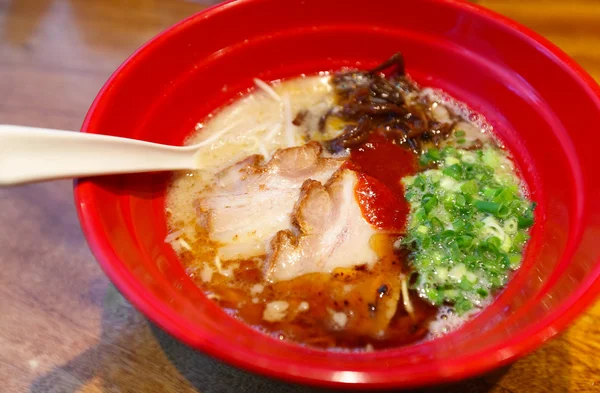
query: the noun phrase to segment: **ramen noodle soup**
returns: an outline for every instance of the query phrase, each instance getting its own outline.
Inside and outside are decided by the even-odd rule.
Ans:
[[[408,344],[446,334],[477,314],[494,299],[520,265],[533,221],[533,204],[510,157],[484,118],[441,91],[420,87],[405,74],[403,58],[397,54],[376,69],[323,73],[268,84],[255,79],[255,88],[198,125],[186,144],[198,144],[198,171],[176,174],[168,191],[166,205],[169,233],[165,241],[172,245],[189,275],[206,294],[234,317],[277,338],[328,349],[365,351]]]

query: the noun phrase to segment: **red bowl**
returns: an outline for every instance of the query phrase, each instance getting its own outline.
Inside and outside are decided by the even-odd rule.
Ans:
[[[549,42],[512,21],[468,3],[438,0],[381,0],[369,7],[361,0],[238,0],[215,6],[166,30],[139,50],[118,69],[94,101],[81,131],[107,134],[180,145],[196,123],[252,85],[253,76],[270,80],[350,66],[369,67],[398,51],[404,52],[409,73],[423,84],[442,88],[486,116],[507,144],[530,187],[532,198],[539,202],[532,239],[522,268],[496,302],[457,332],[439,339],[412,346],[362,354],[325,352],[275,340],[228,316],[190,281],[171,248],[165,243],[164,194],[169,174],[148,174],[99,178],[75,182],[75,198],[81,223],[90,247],[101,266],[120,291],[150,319],[186,344],[241,368],[287,380],[316,385],[356,387],[411,387],[459,380],[511,362],[560,332],[594,300],[600,288],[600,203],[600,172],[596,169],[595,129],[600,122],[600,88],[580,67]]]

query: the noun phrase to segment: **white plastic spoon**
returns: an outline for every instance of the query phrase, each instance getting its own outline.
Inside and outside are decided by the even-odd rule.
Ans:
[[[219,133],[196,145],[182,147],[165,145],[117,137],[68,131],[10,125],[0,125],[0,186],[14,185],[47,180],[115,174],[197,169],[196,154],[200,146],[208,144],[219,137]]]

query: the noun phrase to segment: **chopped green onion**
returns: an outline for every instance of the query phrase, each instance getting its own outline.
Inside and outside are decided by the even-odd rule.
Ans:
[[[530,227],[533,223],[534,221],[532,217],[519,216],[517,220],[518,220],[518,227],[522,229],[522,228],[526,228]]]
[[[462,191],[467,194],[476,194],[478,190],[477,183],[475,180],[469,180],[461,185],[461,191]]]
[[[514,194],[510,189],[505,187],[497,190],[493,199],[494,202],[500,203],[504,203],[509,202],[514,198]]]
[[[501,239],[498,239],[500,238],[493,236],[495,237],[491,237],[486,240],[487,245],[492,248],[492,249],[497,251],[500,247],[502,243]]]
[[[512,254],[508,256],[510,266],[513,268],[517,267],[520,265],[522,258],[523,257],[519,254]]]
[[[420,156],[420,160],[419,160],[421,165],[425,166],[431,163],[439,161],[441,158],[440,151],[437,149],[430,149]]]
[[[473,237],[468,235],[463,235],[456,238],[456,242],[459,247],[463,249],[467,249],[473,242]]]
[[[425,187],[425,182],[423,178],[424,177],[418,176],[415,180],[413,184],[413,186],[421,190]]]
[[[441,220],[435,217],[431,219],[431,229],[434,231],[439,232],[444,230],[444,226]]]
[[[495,215],[496,214],[500,211],[502,205],[500,203],[492,202],[481,200],[476,200],[474,203],[475,207],[479,210],[483,212],[491,213]]]
[[[457,180],[460,180],[462,175],[462,169],[460,165],[459,164],[455,164],[450,166],[443,169],[442,172],[443,174],[451,177]]]
[[[490,199],[493,198],[493,197],[497,191],[497,189],[489,187],[485,187],[483,190],[483,195],[486,199]]]
[[[522,231],[518,231],[515,236],[513,242],[514,245],[520,246],[524,245],[528,239],[528,235],[526,234]]]
[[[438,201],[437,197],[435,195],[428,193],[430,194],[425,194],[422,199],[422,203],[423,207],[428,214],[436,205],[437,205]]]
[[[535,204],[529,201],[520,191],[519,178],[506,170],[506,153],[494,147],[488,146],[480,150],[466,152],[454,147],[431,149],[421,155],[421,163],[436,163],[439,169],[431,169],[404,180],[405,196],[411,207],[406,236],[401,243],[411,248],[410,261],[417,276],[413,287],[427,300],[433,304],[451,303],[456,311],[461,314],[477,306],[481,300],[505,285],[511,270],[518,269],[522,261],[522,253],[529,236],[528,229],[533,224]]]

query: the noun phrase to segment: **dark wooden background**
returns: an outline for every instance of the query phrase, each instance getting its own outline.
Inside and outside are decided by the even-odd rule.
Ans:
[[[186,348],[152,325],[121,297],[102,273],[88,250],[79,228],[73,204],[71,181],[60,181],[0,190],[0,392],[103,392],[107,393],[144,392],[311,392],[315,390],[278,383],[231,368]],[[161,30],[206,6],[208,2],[173,0],[0,0],[0,122],[77,130],[91,102],[108,76],[132,51]],[[426,392],[600,392],[600,306],[599,302],[565,333],[533,354],[508,367],[481,378]],[[519,21],[539,32],[560,46],[588,70],[596,79],[600,78],[600,0],[480,0],[482,4]]]

